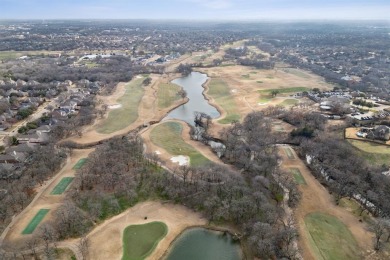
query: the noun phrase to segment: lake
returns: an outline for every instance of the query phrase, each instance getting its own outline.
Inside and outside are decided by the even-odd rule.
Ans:
[[[210,105],[203,95],[204,89],[202,85],[206,82],[208,78],[206,74],[204,74],[197,72],[193,72],[186,77],[182,77],[174,80],[171,82],[180,86],[187,92],[187,97],[190,99],[187,103],[180,106],[170,112],[164,119],[176,119],[184,121],[191,125],[194,125],[194,112],[203,112],[214,118],[221,116],[219,112],[214,106]]]
[[[170,251],[165,259],[168,260],[241,260],[241,251],[240,244],[234,241],[230,234],[214,231],[203,228],[191,228],[182,233],[173,244]]]

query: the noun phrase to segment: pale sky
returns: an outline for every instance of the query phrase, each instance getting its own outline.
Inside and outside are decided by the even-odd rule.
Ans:
[[[185,19],[208,20],[229,20],[308,19],[367,20],[390,20],[390,0],[0,0],[0,19]]]

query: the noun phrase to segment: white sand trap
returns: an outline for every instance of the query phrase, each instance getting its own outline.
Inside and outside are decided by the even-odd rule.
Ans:
[[[161,152],[157,150],[156,149],[155,154],[160,155],[161,153]]]
[[[238,91],[236,89],[232,89],[231,91],[232,93],[236,93]]]
[[[108,105],[108,108],[111,109],[117,109],[122,107],[122,105],[120,104],[116,104],[112,105]]]
[[[263,106],[268,104],[268,102],[264,102],[266,103],[258,103],[259,106]]]
[[[138,79],[143,78],[143,76],[137,75],[136,78]]]
[[[181,166],[185,165],[189,165],[189,158],[187,156],[179,155],[180,156],[171,157],[171,159],[170,159],[173,163],[177,163]]]

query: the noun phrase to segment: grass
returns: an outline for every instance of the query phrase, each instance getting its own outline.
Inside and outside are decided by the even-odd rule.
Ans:
[[[304,220],[305,220],[306,229],[310,235],[311,245],[316,253],[317,255],[316,259],[355,259],[360,259],[359,253],[360,251],[356,241],[349,229],[340,221],[336,217],[318,212],[307,214]]]
[[[246,79],[250,79],[250,75],[248,74],[244,74],[246,75],[241,75],[242,78]]]
[[[299,169],[297,168],[291,168],[290,171],[292,174],[297,184],[301,184],[306,185],[306,182]]]
[[[385,165],[389,166],[390,164],[390,147],[388,146],[378,144],[374,143],[348,139],[347,141],[354,147],[360,156],[362,158],[366,159],[371,165],[375,165],[380,166]]]
[[[361,208],[360,204],[355,201],[356,200],[346,198],[342,198],[339,203],[339,207],[340,206],[346,209],[351,212],[357,217],[365,221],[366,222],[372,222],[372,220],[367,211],[363,211],[362,215],[361,213],[360,215],[361,209]]]
[[[0,60],[6,60],[15,59],[19,58],[23,56],[27,56],[32,55],[32,56],[41,55],[46,55],[52,53],[60,53],[57,51],[52,51],[54,52],[48,51],[0,51]]]
[[[32,234],[36,228],[46,215],[50,210],[51,209],[40,209],[36,215],[33,218],[27,226],[22,232],[22,234]]]
[[[116,101],[123,106],[121,108],[110,111],[107,119],[100,123],[96,131],[103,134],[109,134],[125,128],[135,122],[138,117],[138,107],[141,100],[144,94],[144,88],[142,83],[144,78],[133,79],[133,80],[125,86],[126,90],[124,95]]]
[[[76,170],[81,169],[83,165],[84,165],[87,160],[87,158],[83,158],[81,159],[74,165],[72,169]]]
[[[151,132],[150,135],[151,141],[156,145],[164,149],[169,153],[175,156],[182,155],[189,156],[191,166],[198,166],[208,164],[210,161],[189,144],[184,141],[181,135],[183,130],[183,126],[179,123],[175,122],[167,122],[156,126]]]
[[[262,96],[261,96],[259,100],[259,103],[267,103],[272,100],[272,97]]]
[[[262,81],[255,81],[260,84],[265,83]]]
[[[180,99],[181,98],[178,94],[178,92],[181,88],[177,85],[175,84],[170,83],[166,84],[160,84],[158,88],[157,94],[158,102],[158,107],[162,109],[172,106],[175,101]]]
[[[299,103],[300,102],[296,99],[288,99],[284,100],[281,104],[280,102],[280,105],[285,106],[293,106]]]
[[[158,244],[161,239],[165,237],[168,231],[168,228],[165,223],[159,222],[152,222],[147,224],[139,225],[133,225],[126,227],[123,233],[123,255],[122,260],[137,260],[144,259],[151,254]]]
[[[292,74],[297,76],[300,77],[307,79],[310,78],[307,74],[301,71],[296,69],[286,68],[282,70],[284,71],[284,72]]]
[[[226,112],[226,116],[222,119],[217,121],[220,123],[223,124],[229,124],[235,121],[239,121],[241,117],[237,112],[238,110],[237,104],[231,94],[231,91],[227,83],[221,79],[215,79],[213,78],[210,82],[208,87],[209,87],[207,94],[211,96],[215,100],[217,104],[221,106],[224,111]]]
[[[283,148],[283,149],[290,160],[291,159],[295,159],[295,157],[292,151],[291,152],[291,148],[287,147]]]
[[[53,195],[59,195],[63,193],[67,188],[73,180],[75,178],[71,177],[63,177],[60,182],[55,186],[50,194]]]
[[[306,91],[310,90],[310,88],[304,87],[293,87],[289,88],[283,88],[269,89],[259,90],[259,93],[262,94],[266,94],[270,95],[272,92],[273,91],[278,91],[280,95],[281,94],[294,93]]]

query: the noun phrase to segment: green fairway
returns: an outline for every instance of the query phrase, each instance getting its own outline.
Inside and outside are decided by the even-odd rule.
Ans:
[[[126,227],[123,233],[123,253],[122,260],[139,260],[144,259],[151,254],[161,240],[161,239],[165,237],[168,231],[168,228],[165,223],[159,222],[152,222],[147,224],[139,225],[133,225]]]
[[[368,161],[370,164],[380,166],[385,165],[383,164],[390,166],[390,146],[387,146],[370,142],[367,142],[356,140],[347,139],[348,143],[349,143],[354,146],[354,147],[361,157]]]
[[[81,159],[74,165],[72,169],[77,170],[81,168],[85,163],[87,160],[87,158],[83,158]]]
[[[63,193],[70,184],[73,181],[74,177],[63,177],[60,182],[56,185],[50,194],[53,195],[59,195]]]
[[[292,87],[290,88],[285,88],[269,89],[259,90],[259,93],[262,94],[266,94],[270,95],[272,92],[273,91],[277,91],[280,93],[278,94],[283,94],[294,93],[306,91],[311,89],[310,88],[304,87]]]
[[[210,82],[208,87],[209,87],[207,94],[211,96],[215,100],[217,104],[221,106],[223,110],[227,113],[225,117],[217,122],[224,124],[230,124],[231,122],[240,120],[240,116],[237,112],[238,108],[234,99],[231,94],[231,91],[227,83],[221,79],[213,78]]]
[[[160,84],[158,88],[157,94],[158,102],[158,107],[163,109],[172,106],[173,103],[181,98],[179,94],[178,93],[181,89],[178,85],[170,83],[166,83],[168,84]]]
[[[306,182],[299,169],[297,168],[291,168],[290,171],[292,174],[297,184],[302,184],[306,185]]]
[[[309,75],[298,69],[288,68],[281,69],[284,71],[284,72],[292,74],[299,77],[305,78],[307,78],[305,79],[310,78]]]
[[[295,157],[292,151],[290,150],[292,149],[288,147],[284,147],[283,149],[290,160],[291,159],[295,159]]]
[[[281,104],[280,102],[280,105],[285,106],[293,106],[299,103],[300,102],[296,99],[288,99],[284,100]]]
[[[140,78],[134,79],[125,86],[126,90],[124,95],[117,100],[118,104],[122,104],[120,108],[111,110],[108,114],[108,117],[100,123],[96,130],[97,132],[105,134],[109,134],[125,128],[135,122],[138,117],[138,107],[141,100],[144,94],[144,89],[143,82],[145,78],[144,77]]]
[[[318,212],[308,214],[305,218],[305,222],[306,228],[310,236],[310,242],[316,254],[316,259],[325,259],[323,260],[332,259],[336,260],[339,259],[362,259],[359,255],[360,250],[355,239],[349,229],[340,221],[336,217]]]
[[[190,165],[195,166],[204,165],[210,162],[209,160],[200,153],[194,148],[183,140],[181,134],[183,130],[183,126],[179,123],[175,122],[168,122],[160,124],[154,127],[150,134],[151,141],[156,145],[164,149],[169,153],[174,156],[181,155],[189,156],[190,160]]]
[[[50,210],[51,209],[40,209],[36,215],[33,218],[27,226],[22,232],[22,234],[32,234],[36,228],[46,215]]]

